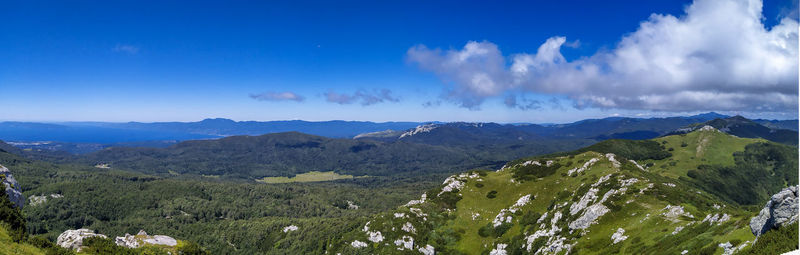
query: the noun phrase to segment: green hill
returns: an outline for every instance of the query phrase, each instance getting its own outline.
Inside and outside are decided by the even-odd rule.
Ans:
[[[780,143],[791,145],[798,145],[798,131],[789,129],[782,129],[782,126],[770,125],[766,121],[767,126],[763,125],[758,122],[739,116],[725,118],[719,118],[702,123],[697,123],[689,125],[674,132],[671,134],[694,131],[705,126],[710,126],[729,134],[745,138],[760,138]]]
[[[438,188],[426,192],[420,200],[411,202],[393,211],[377,215],[331,246],[332,252],[347,254],[428,254],[432,251],[445,254],[635,254],[721,254],[726,249],[747,248],[755,239],[747,225],[770,195],[789,185],[798,185],[796,148],[757,139],[738,138],[713,129],[706,128],[686,134],[670,136],[644,141],[609,140],[574,152],[520,159],[510,162],[499,171],[472,171],[450,177]]]
[[[150,174],[180,174],[213,175],[237,178],[254,179],[277,176],[292,176],[313,171],[325,172],[332,171],[337,173],[357,176],[368,175],[416,175],[447,172],[454,168],[466,168],[477,167],[484,163],[463,152],[443,147],[409,143],[388,143],[347,139],[334,139],[293,132],[253,136],[235,136],[212,140],[186,141],[167,148],[135,148],[113,147],[84,156],[78,161],[93,165],[98,162],[109,163],[113,169],[127,169]]]

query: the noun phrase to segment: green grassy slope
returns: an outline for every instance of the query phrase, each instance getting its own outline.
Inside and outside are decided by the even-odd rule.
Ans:
[[[426,192],[424,202],[410,204],[375,217],[359,229],[348,234],[330,248],[344,254],[417,254],[432,250],[445,254],[489,254],[502,250],[510,254],[659,254],[720,254],[725,250],[718,245],[728,243],[745,248],[755,240],[747,224],[772,193],[787,185],[797,185],[797,148],[755,139],[738,138],[715,130],[702,130],[686,134],[641,141],[611,140],[572,153],[528,158],[512,161],[499,171],[473,171],[449,178],[442,187]],[[729,188],[748,176],[763,178],[765,185],[737,186],[747,196],[739,197],[729,192]],[[708,174],[721,178],[714,183],[704,179]],[[743,175],[742,168],[750,169]]]
[[[23,255],[32,254],[46,254],[44,250],[29,244],[25,243],[18,242],[14,242],[10,235],[9,231],[4,227],[0,227],[0,254],[16,254]]]

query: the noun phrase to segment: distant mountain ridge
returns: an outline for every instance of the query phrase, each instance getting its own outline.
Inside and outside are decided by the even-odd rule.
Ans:
[[[613,117],[601,119],[588,119],[566,124],[552,124],[548,125],[526,124],[471,123],[463,122],[441,123],[429,123],[402,131],[360,134],[354,138],[359,139],[372,139],[384,141],[399,140],[432,144],[498,143],[511,143],[529,140],[544,140],[587,139],[600,141],[610,139],[628,139],[639,140],[655,138],[672,132],[679,128],[698,123],[702,123],[719,118],[726,118],[730,116],[712,112],[703,114],[684,117],[650,118],[639,118]]]
[[[672,134],[688,133],[706,126],[710,126],[722,131],[739,137],[750,138],[760,138],[781,143],[792,145],[798,145],[798,132],[794,130],[774,128],[772,128],[762,125],[755,121],[739,116],[734,116],[732,117],[714,119],[706,122],[693,124],[676,130]]]
[[[385,142],[403,140],[408,142],[441,145],[471,146],[491,144],[499,144],[510,146],[533,142],[556,141],[582,142],[581,146],[588,145],[584,141],[600,141],[610,139],[649,139],[664,135],[686,126],[729,116],[711,112],[692,116],[657,118],[640,118],[614,117],[599,119],[588,119],[566,124],[550,124],[544,125],[524,123],[508,124],[456,122],[386,122],[380,123],[360,121],[324,121],[318,122],[294,120],[280,121],[236,121],[220,118],[191,122],[167,122],[145,123],[137,122],[117,123],[95,122],[42,123],[22,122],[0,122],[0,140],[16,142],[20,148],[44,151],[66,151],[72,153],[86,153],[113,146],[142,147],[164,147],[184,140],[213,139],[236,135],[259,135],[284,132],[298,132],[332,138],[372,139]],[[761,123],[771,129],[796,126],[797,120],[754,120],[757,124]],[[50,142],[35,145],[29,142]]]

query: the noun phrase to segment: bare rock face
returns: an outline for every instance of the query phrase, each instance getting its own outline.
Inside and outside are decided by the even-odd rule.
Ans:
[[[99,236],[105,238],[107,236],[100,234],[95,234],[93,230],[87,229],[79,229],[77,230],[67,230],[58,236],[57,241],[57,245],[62,247],[79,251],[83,245],[83,240],[90,237]]]
[[[131,248],[137,248],[143,246],[144,244],[153,245],[177,246],[177,240],[171,237],[162,235],[155,235],[151,236],[147,234],[144,230],[140,230],[136,235],[131,235],[126,233],[124,237],[115,237],[115,243],[120,246]]]
[[[1,165],[0,166],[0,179],[5,187],[5,191],[8,196],[9,200],[14,203],[17,207],[21,208],[25,203],[25,197],[23,196],[18,183],[12,175],[9,169]]]
[[[794,186],[785,188],[771,197],[771,198],[757,216],[751,219],[750,224],[751,230],[754,235],[758,236],[772,229],[791,224],[798,220],[798,186]]]

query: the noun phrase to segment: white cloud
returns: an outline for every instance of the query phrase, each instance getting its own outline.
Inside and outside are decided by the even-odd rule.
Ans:
[[[139,49],[138,47],[131,45],[117,44],[112,50],[116,52],[121,52],[129,54],[134,54],[138,53]]]
[[[399,102],[399,97],[393,96],[391,90],[387,89],[373,90],[372,91],[362,90],[364,89],[356,91],[353,95],[343,93],[339,93],[331,91],[324,93],[326,101],[333,103],[342,104],[350,104],[361,101],[359,102],[364,106],[366,106],[384,102],[384,101],[395,102]]]
[[[260,94],[251,94],[249,98],[255,99],[259,101],[292,101],[301,102],[305,100],[305,97],[299,95],[292,92],[265,92]]]
[[[560,53],[561,46],[566,46],[567,38],[558,36],[549,38],[534,54],[517,54],[508,56],[509,64],[496,45],[489,42],[470,42],[461,50],[431,50],[422,45],[411,48],[407,54],[409,61],[417,63],[421,69],[434,72],[447,83],[450,100],[456,100],[464,107],[477,108],[485,99],[516,91],[564,95],[572,99],[575,107],[587,107],[671,111],[736,110],[763,111],[796,111],[798,102],[798,21],[786,17],[772,28],[766,28],[762,22],[762,2],[758,0],[696,0],[681,17],[654,14],[635,31],[622,37],[615,48],[569,62]]]

